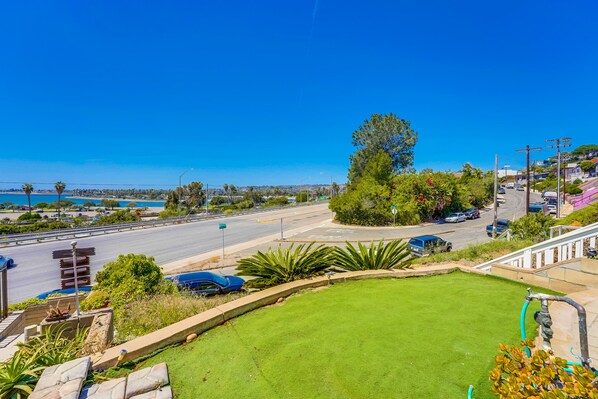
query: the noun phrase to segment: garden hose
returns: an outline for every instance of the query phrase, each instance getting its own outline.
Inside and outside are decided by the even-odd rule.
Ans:
[[[472,394],[473,394],[474,386],[472,385],[470,385],[468,390],[468,394],[467,398],[470,399],[474,398],[473,397]]]

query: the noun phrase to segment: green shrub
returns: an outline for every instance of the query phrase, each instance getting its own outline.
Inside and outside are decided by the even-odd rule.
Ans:
[[[248,258],[241,259],[238,264],[238,271],[237,275],[244,276],[253,276],[257,278],[248,281],[246,285],[250,287],[255,287],[262,288],[298,280],[320,274],[331,265],[330,255],[333,249],[322,245],[312,249],[315,243],[308,244],[310,245],[302,244],[296,247],[293,244],[288,248],[283,249],[279,246],[277,250],[270,249],[265,253],[259,251],[254,255]]]
[[[534,214],[531,213],[516,220],[510,223],[509,227],[514,238],[525,240],[530,240],[536,242],[542,241],[549,237],[550,229],[555,223],[555,221],[552,217],[544,215],[540,212]]]
[[[39,366],[35,363],[37,356],[31,357],[25,355],[17,351],[12,358],[0,365],[0,399],[16,399],[27,398],[32,392],[44,368]]]
[[[399,269],[408,268],[411,261],[410,258],[411,252],[407,244],[409,243],[398,240],[390,242],[386,246],[382,240],[376,245],[372,242],[368,249],[362,242],[357,243],[357,248],[347,241],[345,249],[338,247],[334,248],[333,259],[333,265],[348,271],[383,269]]]
[[[103,290],[94,288],[86,298],[80,303],[81,310],[86,311],[96,309],[100,309],[107,306],[109,302],[110,298],[110,294]]]
[[[155,264],[153,257],[148,257],[142,254],[137,255],[133,254],[119,255],[116,261],[105,264],[102,270],[96,274],[95,280],[97,284],[94,286],[93,290],[102,290],[109,293],[109,298],[110,306],[117,308],[129,302],[140,299],[149,294],[176,292],[176,286],[173,282],[165,281],[160,267]]]
[[[24,310],[31,306],[39,304],[46,303],[48,299],[40,299],[36,297],[34,297],[21,302],[10,305],[9,306],[9,311],[15,311]]]
[[[129,209],[119,210],[110,214],[110,215],[103,216],[94,224],[101,225],[106,225],[135,222],[140,220],[140,217],[133,212]]]
[[[28,212],[20,215],[17,220],[20,221],[28,221],[37,220],[41,219],[41,215],[37,213],[28,213]]]
[[[278,206],[287,205],[288,203],[288,198],[286,197],[280,196],[282,197],[273,197],[269,199],[265,206]]]
[[[598,203],[595,203],[584,208],[573,212],[569,215],[557,221],[557,225],[570,225],[577,222],[584,226],[598,222]]]
[[[179,216],[179,212],[175,209],[167,209],[159,213],[159,219],[168,219],[175,218]]]

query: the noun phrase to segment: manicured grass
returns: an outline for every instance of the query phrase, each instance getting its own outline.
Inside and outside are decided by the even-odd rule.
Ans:
[[[169,367],[172,386],[177,399],[244,397],[249,398],[466,398],[469,384],[475,384],[475,399],[492,398],[489,388],[488,373],[493,366],[499,343],[519,343],[518,318],[526,293],[524,285],[491,277],[456,272],[449,275],[404,279],[366,280],[336,284],[320,291],[310,291],[291,297],[282,304],[260,309],[240,317],[204,334],[191,344],[169,349],[143,362],[142,367],[166,361]],[[530,317],[527,330],[533,332],[534,324]]]

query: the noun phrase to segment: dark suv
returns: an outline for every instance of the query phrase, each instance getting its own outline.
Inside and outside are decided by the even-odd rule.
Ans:
[[[468,219],[475,219],[480,218],[480,213],[478,209],[476,208],[468,208],[463,212],[465,215],[467,220]]]
[[[428,256],[440,252],[450,252],[452,248],[452,243],[448,242],[444,240],[439,237],[431,235],[425,235],[412,238],[409,241],[409,246],[413,256]]]
[[[509,229],[509,220],[503,219],[497,219],[496,230],[496,234],[499,235],[503,233],[505,231]],[[492,237],[493,233],[493,224],[491,224],[486,227],[487,236]]]

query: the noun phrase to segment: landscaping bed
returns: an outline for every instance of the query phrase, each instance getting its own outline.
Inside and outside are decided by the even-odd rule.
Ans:
[[[179,399],[203,397],[220,398],[233,397],[258,398],[273,397],[296,398],[416,398],[429,397],[464,398],[470,383],[476,387],[476,398],[492,398],[487,375],[493,366],[499,343],[519,343],[518,318],[526,294],[525,285],[492,277],[455,272],[448,275],[405,279],[364,280],[332,285],[325,289],[309,291],[291,297],[281,304],[253,311],[204,334],[190,344],[169,349],[139,364],[143,367],[167,361],[173,388]],[[528,331],[534,331],[534,322],[529,320]]]

